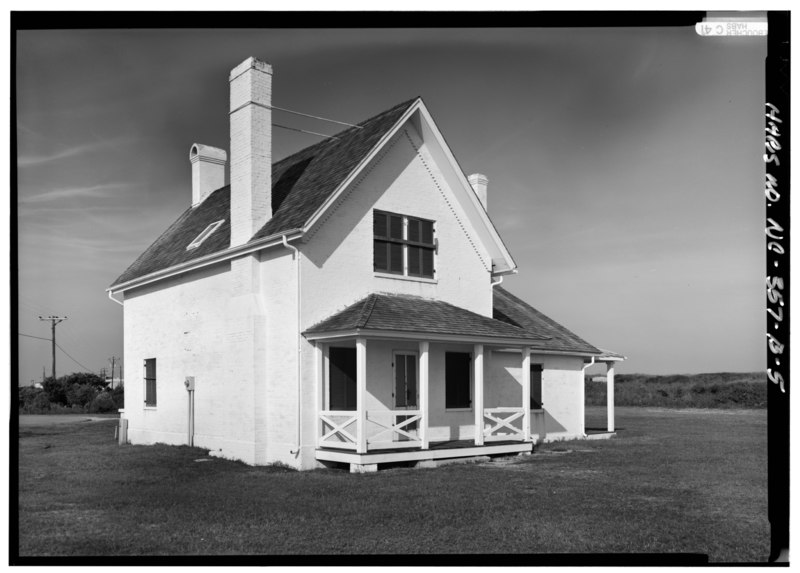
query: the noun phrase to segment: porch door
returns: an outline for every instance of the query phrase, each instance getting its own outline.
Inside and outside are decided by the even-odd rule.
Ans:
[[[417,385],[417,358],[416,354],[397,352],[394,356],[394,389],[393,393],[395,410],[414,410],[418,409]],[[417,422],[414,422],[404,427],[405,430],[412,434],[417,428]],[[396,423],[399,424],[411,416],[397,416]],[[398,440],[405,441],[409,440],[404,436],[400,436]]]

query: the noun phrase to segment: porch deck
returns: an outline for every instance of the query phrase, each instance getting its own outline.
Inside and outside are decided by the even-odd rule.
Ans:
[[[351,471],[376,471],[378,464],[399,462],[430,461],[443,459],[532,452],[534,444],[530,442],[522,442],[517,440],[497,441],[477,446],[473,440],[466,439],[431,442],[429,448],[424,450],[420,448],[401,448],[383,449],[359,454],[351,450],[328,447],[321,447],[316,450],[316,460],[351,464]]]

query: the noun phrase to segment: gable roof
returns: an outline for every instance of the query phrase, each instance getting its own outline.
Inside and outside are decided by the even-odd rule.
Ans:
[[[415,98],[402,103],[336,135],[299,151],[273,164],[272,169],[272,218],[249,240],[249,244],[270,236],[301,228],[380,141],[419,98]],[[110,288],[167,268],[227,249],[230,244],[230,185],[212,192],[201,204],[187,210],[114,281]],[[199,248],[187,251],[186,246],[210,224],[221,219],[226,221]]]
[[[547,338],[545,342],[532,345],[532,349],[587,353],[598,355],[603,354],[600,350],[587,342],[511,293],[500,286],[495,286],[494,290],[493,305],[493,315],[495,319],[523,329],[531,334]]]
[[[534,340],[544,342],[546,337],[496,319],[484,316],[440,300],[435,300],[409,295],[373,293],[308,329],[302,334],[309,335],[326,333],[364,331],[383,331],[422,334],[450,335],[459,337],[513,339],[530,343]]]

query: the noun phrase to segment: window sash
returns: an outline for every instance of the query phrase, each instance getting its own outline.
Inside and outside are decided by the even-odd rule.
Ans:
[[[374,211],[373,226],[374,239],[373,244],[373,263],[374,271],[426,278],[434,278],[435,271],[434,266],[435,241],[434,236],[434,222],[428,220],[378,211]]]
[[[145,359],[144,364],[145,396],[145,406],[157,406],[157,389],[156,366],[156,359],[152,359]]]

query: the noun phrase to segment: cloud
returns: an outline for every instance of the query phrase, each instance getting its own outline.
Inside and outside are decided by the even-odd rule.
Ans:
[[[117,182],[87,187],[64,187],[55,189],[26,198],[20,201],[20,205],[46,203],[51,201],[66,200],[70,200],[82,198],[99,198],[112,196],[122,190],[126,190],[132,187],[131,183]]]
[[[92,142],[71,146],[65,146],[61,149],[48,153],[37,154],[33,153],[17,155],[17,167],[25,167],[40,166],[44,164],[98,151],[106,150],[117,145],[129,142],[127,138],[116,137],[114,138],[107,138]],[[38,133],[28,128],[23,128],[23,131],[42,137]]]

